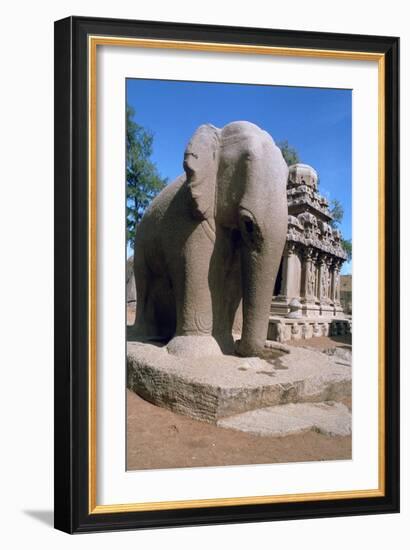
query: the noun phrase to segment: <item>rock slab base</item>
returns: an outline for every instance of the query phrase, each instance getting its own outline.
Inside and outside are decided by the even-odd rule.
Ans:
[[[282,405],[260,409],[232,416],[218,421],[217,425],[224,428],[228,428],[250,433],[255,435],[280,437],[310,431],[314,431],[329,436],[346,436],[351,435],[351,413],[344,404],[333,402],[326,402],[322,403],[303,403]]]
[[[243,358],[234,356],[204,357],[192,359],[177,357],[167,352],[166,348],[145,343],[129,342],[127,348],[127,384],[130,389],[152,403],[199,420],[216,423],[221,419],[249,411],[293,403],[316,403],[328,401],[337,401],[351,395],[351,366],[338,364],[333,357],[317,351],[300,348],[290,348],[290,353],[280,355],[269,361],[255,357]]]

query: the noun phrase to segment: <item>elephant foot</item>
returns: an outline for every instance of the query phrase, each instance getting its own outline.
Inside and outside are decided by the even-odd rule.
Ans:
[[[235,354],[244,357],[251,357],[258,356],[263,350],[264,346],[255,344],[254,345],[250,345],[246,343],[242,340],[235,340]]]
[[[179,357],[200,358],[206,356],[219,356],[223,355],[221,348],[213,336],[207,335],[202,336],[200,335],[187,335],[183,336],[175,336],[166,346],[169,353]]]

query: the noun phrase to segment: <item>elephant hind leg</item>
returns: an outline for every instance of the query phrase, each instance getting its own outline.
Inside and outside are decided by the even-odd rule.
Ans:
[[[152,281],[151,290],[151,296],[152,304],[150,304],[152,308],[155,325],[155,339],[163,341],[168,341],[174,336],[176,329],[176,308],[175,297],[170,280],[165,276],[158,276]]]
[[[167,281],[162,277],[154,274],[145,266],[141,267],[139,266],[135,273],[137,301],[135,322],[134,327],[134,333],[139,339],[165,341],[169,340],[175,332],[175,300],[173,296],[172,289]]]
[[[149,293],[148,278],[147,279],[148,271],[145,265],[135,263],[134,268],[134,272],[136,288],[136,313],[134,325],[134,334],[140,339],[146,339],[146,337],[152,330],[152,319],[150,319]]]

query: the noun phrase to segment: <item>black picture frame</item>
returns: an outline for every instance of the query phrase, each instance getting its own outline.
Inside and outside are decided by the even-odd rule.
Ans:
[[[298,519],[398,512],[399,507],[399,39],[395,37],[372,36],[216,26],[193,24],[107,19],[84,17],[69,17],[55,23],[55,415],[55,527],[68,533],[163,527]],[[384,359],[385,401],[384,495],[375,497],[296,501],[290,502],[140,511],[90,512],[89,412],[89,256],[88,129],[88,53],[87,42],[90,35],[247,45],[334,51],[379,53],[384,56],[385,76],[385,135],[384,139],[385,177],[385,287],[384,291],[385,309],[385,355]]]

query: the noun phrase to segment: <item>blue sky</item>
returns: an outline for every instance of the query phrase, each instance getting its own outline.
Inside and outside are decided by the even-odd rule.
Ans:
[[[233,84],[127,79],[127,101],[135,110],[135,121],[154,133],[154,148],[152,157],[162,177],[168,177],[170,182],[182,173],[183,153],[186,145],[196,128],[203,123],[211,123],[220,128],[234,120],[247,120],[256,124],[270,133],[275,141],[286,140],[297,149],[302,162],[312,165],[320,175],[319,191],[329,199],[338,199],[344,207],[344,216],[341,228],[344,238],[351,239],[351,90]],[[344,264],[342,273],[351,273],[351,265]]]

